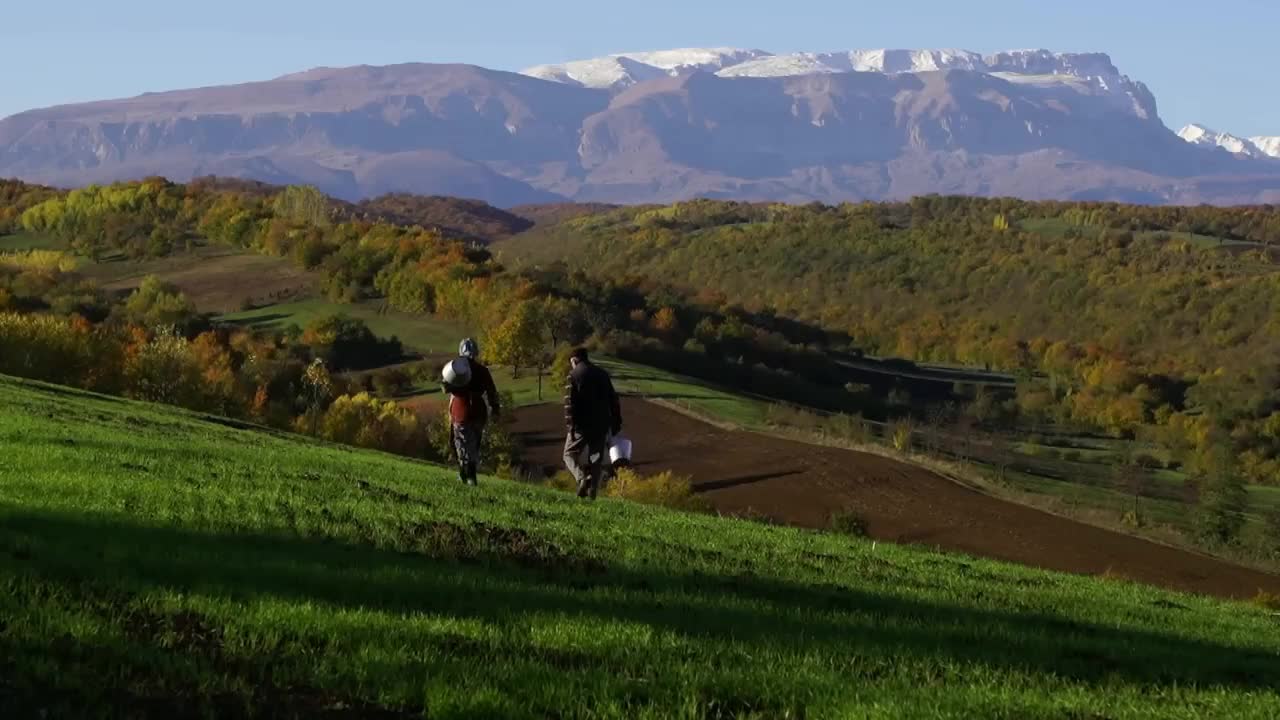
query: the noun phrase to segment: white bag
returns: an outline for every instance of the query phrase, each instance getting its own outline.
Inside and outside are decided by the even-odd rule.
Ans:
[[[632,456],[632,442],[624,436],[619,435],[611,439],[609,451],[610,462],[615,465],[620,463],[625,464],[629,464]]]

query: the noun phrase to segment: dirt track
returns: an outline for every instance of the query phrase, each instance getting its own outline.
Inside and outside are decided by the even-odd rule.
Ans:
[[[1107,573],[1168,588],[1225,597],[1250,598],[1261,589],[1280,594],[1280,577],[1084,524],[981,494],[925,470],[879,456],[753,434],[728,432],[651,403],[630,399],[623,401],[627,435],[634,441],[638,471],[649,473],[670,470],[693,477],[695,488],[724,513],[754,512],[786,523],[806,527],[825,527],[833,511],[848,509],[863,518],[872,537],[887,541],[933,546],[1050,569],[1092,575]],[[527,461],[546,470],[561,469],[563,411],[558,406],[546,405],[518,410],[513,428],[524,444]]]

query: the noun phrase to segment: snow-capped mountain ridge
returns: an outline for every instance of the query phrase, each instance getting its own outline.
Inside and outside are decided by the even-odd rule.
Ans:
[[[621,53],[599,58],[531,67],[521,72],[532,77],[589,88],[617,91],[664,76],[684,76],[698,71],[713,72],[722,77],[776,78],[802,75],[871,72],[890,74],[934,72],[954,69],[991,74],[1012,82],[1049,86],[1064,85],[1087,94],[1112,96],[1129,112],[1146,120],[1157,117],[1155,98],[1145,86],[1124,76],[1105,53],[1056,53],[1042,49],[1006,51],[987,55],[961,49],[866,49],[820,53],[806,52],[775,54],[761,50],[732,48],[688,48],[666,51]]]
[[[521,74],[545,80],[598,89],[621,89],[642,82],[664,76],[679,76],[698,71],[715,72],[763,57],[772,56],[764,50],[733,48],[686,48],[669,50],[621,53],[598,58],[531,67],[523,70]]]
[[[1212,148],[1219,147],[1235,154],[1256,158],[1280,158],[1280,137],[1257,136],[1249,138],[1244,138],[1228,133],[1218,131],[1199,124],[1191,124],[1182,128],[1177,134],[1184,140],[1194,145]]]
[[[962,49],[861,49],[824,53],[806,52],[776,54],[756,49],[726,48],[687,48],[673,50],[619,53],[602,57],[526,68],[522,73],[534,77],[596,88],[615,89],[648,79],[642,76],[681,75],[697,71],[711,71],[726,77],[775,77],[799,74],[853,72],[909,73],[959,69],[990,73],[1013,73],[1031,75],[1067,75],[1077,77],[1123,77],[1109,56],[1103,53],[1056,53],[1041,49],[1015,50],[985,55]],[[639,76],[629,74],[630,69],[640,69]]]
[[[1249,138],[1249,141],[1255,145],[1260,151],[1269,156],[1275,158],[1280,158],[1280,136],[1254,136]]]

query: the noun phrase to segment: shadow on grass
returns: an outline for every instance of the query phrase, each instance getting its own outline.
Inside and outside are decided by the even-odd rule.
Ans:
[[[542,613],[638,623],[707,644],[708,654],[727,643],[776,658],[810,659],[816,653],[845,658],[860,656],[906,658],[1035,672],[1101,686],[1118,680],[1161,686],[1222,686],[1271,692],[1280,673],[1280,654],[1225,646],[1161,633],[1088,624],[1052,615],[969,608],[903,598],[830,583],[807,585],[730,572],[674,572],[609,565],[520,530],[482,524],[404,523],[392,527],[398,549],[281,535],[201,533],[185,529],[141,525],[126,517],[44,513],[0,505],[0,576],[27,577],[93,596],[86,606],[103,606],[104,599],[161,590],[244,601],[272,598],[344,609],[367,609],[405,615],[420,613],[498,623]],[[583,672],[598,671],[606,656],[584,664]]]
[[[623,393],[624,396],[647,400],[691,400],[714,401],[721,401],[726,398],[707,395],[701,395],[685,393]]]
[[[289,319],[294,316],[282,313],[268,313],[265,314],[242,318],[228,319],[224,318],[219,320],[220,323],[235,326],[262,328],[273,326],[281,322]]]

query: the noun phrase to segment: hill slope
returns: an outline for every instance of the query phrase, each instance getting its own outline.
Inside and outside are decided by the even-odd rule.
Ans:
[[[861,521],[868,537],[901,544],[917,544],[1038,567],[1096,576],[1113,575],[1166,588],[1246,600],[1264,591],[1280,595],[1280,577],[1207,556],[1084,524],[987,495],[908,462],[834,447],[822,447],[768,435],[721,429],[660,406],[630,398],[623,404],[628,437],[644,450],[637,466],[645,473],[671,472],[692,478],[693,489],[719,512],[740,516],[763,516],[788,525],[821,529],[830,528],[833,515],[851,512]],[[524,461],[552,472],[561,469],[563,411],[553,404],[519,408],[513,430],[525,445]]]
[[[11,716],[83,714],[90,706],[108,714],[164,718],[211,710],[222,716],[441,717],[722,717],[937,716],[1274,717],[1280,710],[1280,648],[1273,615],[1259,608],[782,528],[682,514],[611,501],[588,505],[549,491],[489,480],[471,492],[431,466],[228,427],[226,421],[0,378],[0,520],[0,710]]]

